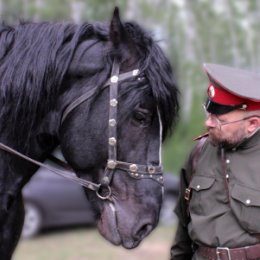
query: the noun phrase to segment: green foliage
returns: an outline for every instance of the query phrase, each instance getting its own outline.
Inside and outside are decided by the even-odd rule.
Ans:
[[[111,17],[113,10],[115,6],[119,6],[122,14],[126,8],[127,0],[121,0],[118,4],[118,1],[114,0],[109,1],[103,0],[37,0],[0,0],[0,4],[2,7],[2,15],[1,19],[5,21],[10,23],[15,22],[18,20],[43,20],[41,21],[50,20],[71,20],[72,8],[72,4],[75,3],[81,4],[81,5],[84,10],[80,10],[81,12],[81,21],[101,20],[108,19]]]
[[[1,19],[6,22],[10,23],[14,23],[18,20],[58,20],[63,20],[69,17],[70,13],[70,9],[69,0],[39,0],[35,1],[29,0],[20,0],[22,1],[14,0],[2,0],[1,2],[2,12]]]
[[[195,142],[192,140],[196,137],[205,132],[204,123],[204,113],[202,107],[204,100],[201,95],[200,96],[198,92],[194,97],[192,109],[193,112],[189,122],[185,122],[182,120],[180,120],[171,138],[167,139],[164,144],[163,155],[163,163],[165,171],[172,172],[175,174],[178,174],[180,169],[187,158],[187,157]]]
[[[87,21],[92,20],[108,20],[112,15],[113,10],[115,6],[118,6],[120,8],[120,12],[123,13],[126,7],[126,0],[122,0],[119,2],[115,0],[106,1],[102,0],[90,0],[86,1],[83,2],[86,2],[86,12],[84,12],[82,19]]]

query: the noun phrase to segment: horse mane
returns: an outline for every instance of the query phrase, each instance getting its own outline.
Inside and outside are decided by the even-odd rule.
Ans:
[[[68,69],[76,49],[81,42],[88,39],[94,38],[102,40],[107,40],[108,36],[108,28],[107,24],[95,23],[85,23],[81,25],[77,25],[68,23],[55,23],[45,22],[39,23],[25,22],[14,27],[3,25],[0,28],[0,104],[1,106],[0,117],[2,121],[0,128],[2,132],[6,127],[10,132],[10,136],[14,136],[18,142],[20,140],[28,140],[34,132],[35,127],[50,110],[54,108],[56,100],[63,90],[63,81]],[[137,24],[131,23],[125,23],[124,26],[136,46],[137,54],[139,58],[139,70],[145,71],[145,75],[151,86],[153,95],[158,105],[161,114],[165,136],[172,126],[176,117],[178,109],[177,93],[178,93],[171,69],[170,65],[162,52],[158,46],[147,33],[142,30]]]
[[[94,34],[93,25],[86,23],[80,26],[67,23],[51,23],[47,22],[37,23],[26,22],[20,24],[15,27],[3,26],[0,29],[0,97],[1,111],[0,115],[2,120],[1,131],[5,128],[10,129],[10,135],[16,137],[16,139],[28,140],[35,127],[48,111],[50,111],[54,106],[58,96],[62,90],[62,83],[67,71],[75,51],[80,42]]]

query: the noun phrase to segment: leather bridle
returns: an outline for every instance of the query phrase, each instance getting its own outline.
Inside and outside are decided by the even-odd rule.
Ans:
[[[114,59],[110,78],[103,87],[109,87],[109,109],[108,130],[109,134],[108,143],[108,159],[104,175],[99,184],[77,177],[75,173],[71,170],[62,170],[40,162],[20,153],[17,151],[1,143],[0,144],[0,149],[4,150],[28,161],[73,181],[91,190],[95,191],[98,197],[103,200],[110,200],[111,196],[111,191],[110,184],[115,170],[118,169],[125,171],[133,178],[138,179],[145,179],[145,178],[153,180],[157,182],[161,185],[163,185],[162,165],[155,166],[153,165],[143,165],[120,161],[117,160],[117,124],[118,90],[118,83],[123,80],[139,76],[139,70],[137,69],[125,73],[119,74],[120,67],[118,62]],[[85,93],[75,100],[64,110],[61,121],[62,125],[67,117],[74,109],[94,95],[96,89],[90,91]]]

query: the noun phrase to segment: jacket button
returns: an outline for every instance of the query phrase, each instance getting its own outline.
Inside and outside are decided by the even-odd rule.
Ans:
[[[246,203],[248,206],[251,202],[251,200],[249,199],[248,200],[247,198]]]

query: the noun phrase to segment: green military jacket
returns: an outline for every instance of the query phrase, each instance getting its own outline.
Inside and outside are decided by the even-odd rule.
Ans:
[[[207,141],[204,144],[198,159],[195,172],[192,174],[192,152],[181,172],[181,190],[178,202],[175,211],[179,219],[174,243],[171,249],[171,260],[208,260],[200,256],[196,251],[196,246],[203,245],[210,247],[227,247],[231,248],[247,246],[259,243],[260,225],[260,131],[230,150],[214,146]],[[191,197],[188,203],[184,198],[185,189],[189,186],[191,190]]]

